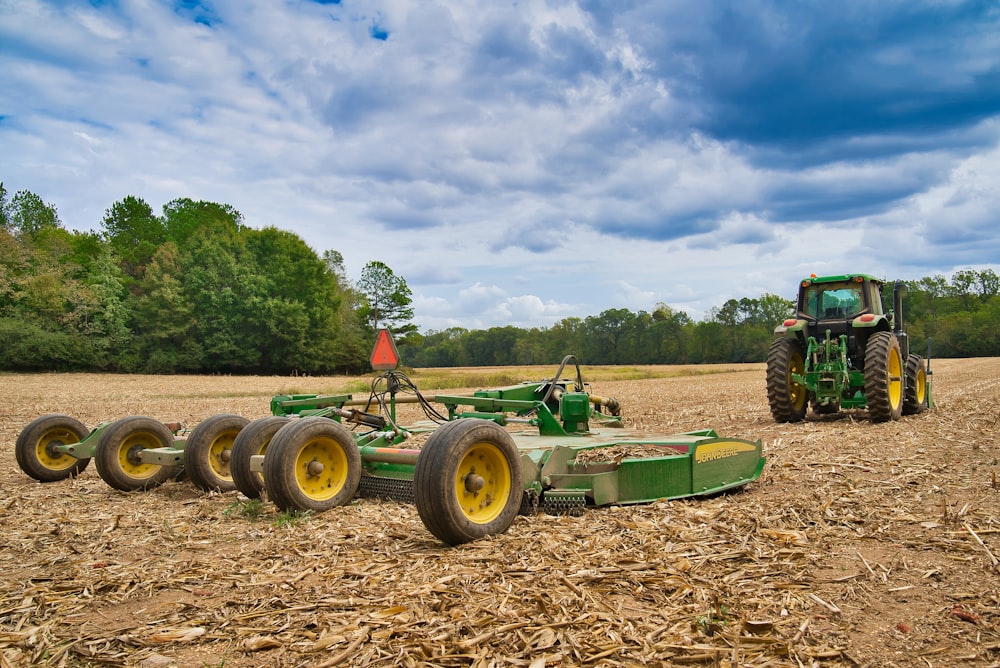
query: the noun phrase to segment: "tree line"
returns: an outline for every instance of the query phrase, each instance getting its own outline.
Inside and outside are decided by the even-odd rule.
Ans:
[[[473,331],[457,328],[433,332],[413,340],[403,357],[414,367],[555,364],[567,353],[575,353],[589,365],[617,365],[764,362],[775,326],[795,312],[795,300],[767,293],[758,298],[730,299],[696,323],[685,313],[660,303],[651,312],[612,308],[592,317],[563,319],[551,328],[523,329],[508,326]],[[908,292],[902,308],[912,352],[933,357],[988,357],[1000,355],[1000,279],[992,269],[957,271],[949,281],[940,275],[907,282]],[[793,297],[798,286],[789,286]]]
[[[612,308],[593,316],[566,318],[547,328],[495,327],[483,330],[451,329],[421,333],[413,323],[412,294],[404,279],[381,261],[368,262],[355,283],[347,279],[340,251],[316,252],[294,233],[271,227],[255,230],[231,205],[180,198],[167,203],[159,215],[141,198],[129,195],[108,207],[96,233],[65,230],[54,207],[26,189],[11,196],[0,182],[0,370],[77,370],[155,373],[314,374],[366,372],[375,329],[386,326],[393,332],[405,367],[557,364],[565,354],[574,353],[586,364],[684,364],[764,361],[774,326],[794,311],[794,300],[771,294],[728,301],[697,321],[661,302],[651,312]],[[929,343],[937,357],[1000,356],[1000,279],[992,269],[959,271],[949,279],[938,275],[910,282],[904,310],[913,351],[924,351]]]
[[[153,373],[314,374],[365,371],[376,324],[393,326],[405,332],[412,330],[409,287],[382,262],[369,262],[355,287],[346,279],[342,255],[333,249],[319,255],[295,234],[272,227],[255,229],[245,225],[241,214],[230,205],[180,198],[167,203],[158,216],[143,199],[129,195],[107,208],[98,232],[69,231],[62,224],[55,208],[30,191],[22,190],[10,197],[0,182],[0,370],[86,370]]]

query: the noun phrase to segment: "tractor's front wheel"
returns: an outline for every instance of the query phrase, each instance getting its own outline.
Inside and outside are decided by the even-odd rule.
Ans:
[[[486,420],[468,418],[446,423],[431,434],[421,451],[414,469],[414,500],[420,517],[426,528],[439,539],[450,545],[462,544],[489,535],[505,532],[513,522],[519,510],[523,492],[522,473],[519,451],[510,435],[497,424]]]
[[[917,414],[923,412],[927,407],[927,381],[926,370],[923,359],[918,355],[910,354],[906,364],[906,383],[902,411],[903,415]]]
[[[880,331],[872,334],[866,345],[864,374],[865,380],[865,394],[870,420],[874,422],[882,422],[899,419],[902,413],[903,403],[903,375],[904,371],[898,339],[892,332]]]
[[[54,482],[78,475],[89,463],[89,458],[78,459],[67,453],[56,451],[56,446],[78,443],[90,433],[83,423],[74,418],[59,413],[36,418],[25,427],[16,440],[15,449],[16,461],[23,472],[40,482]]]
[[[159,485],[177,474],[177,467],[142,462],[141,453],[146,449],[173,447],[173,434],[164,424],[152,418],[141,416],[130,416],[110,424],[101,435],[96,447],[94,459],[98,473],[109,486],[122,491],[134,491],[150,489]]]
[[[277,431],[267,447],[263,470],[263,477],[269,499],[282,511],[307,511],[322,512],[348,503],[355,495],[359,486],[362,467],[360,453],[351,432],[338,422],[324,417],[307,417],[290,422]]]
[[[265,489],[264,479],[261,473],[251,470],[251,457],[265,454],[269,444],[276,433],[290,421],[288,417],[272,415],[255,420],[242,429],[233,442],[232,457],[230,463],[230,470],[236,488],[248,498],[253,499],[260,498]]]
[[[184,467],[191,482],[197,487],[205,491],[230,491],[236,489],[231,470],[231,463],[235,440],[240,432],[250,422],[247,418],[233,414],[220,414],[208,418],[199,423],[187,438],[183,453]]]
[[[800,345],[792,338],[780,337],[773,340],[768,351],[766,373],[766,381],[768,401],[773,418],[778,422],[799,422],[805,417],[808,402],[808,391],[806,386],[796,381],[794,375],[802,376],[805,372],[804,358]]]

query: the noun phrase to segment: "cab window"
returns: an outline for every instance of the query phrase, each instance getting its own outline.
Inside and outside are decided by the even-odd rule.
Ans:
[[[813,285],[808,288],[804,297],[803,312],[809,317],[820,320],[839,319],[845,319],[858,314],[864,309],[864,301],[862,297],[861,283],[844,283]]]

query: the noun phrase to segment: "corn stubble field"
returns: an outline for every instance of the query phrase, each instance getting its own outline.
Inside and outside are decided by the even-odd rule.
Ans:
[[[127,494],[111,490],[90,466],[77,479],[42,485],[26,477],[15,463],[14,442],[23,426],[39,415],[62,411],[92,427],[101,420],[139,414],[192,425],[211,415],[231,411],[253,419],[267,414],[270,395],[285,392],[340,392],[359,379],[28,375],[0,375],[0,528],[0,661],[2,666],[512,666],[1000,666],[1000,457],[997,430],[1000,411],[1000,358],[934,361],[935,411],[874,425],[861,410],[788,425],[773,423],[766,402],[763,365],[637,369],[627,381],[613,369],[595,369],[593,392],[621,400],[627,424],[666,434],[712,427],[722,435],[762,440],[768,462],[759,481],[719,498],[589,510],[582,516],[519,516],[506,534],[449,549],[432,537],[410,505],[365,500],[312,517],[281,514],[270,504],[251,504],[237,492],[205,495],[186,482],[171,482],[149,492]],[[538,367],[522,380],[542,380],[554,370]]]

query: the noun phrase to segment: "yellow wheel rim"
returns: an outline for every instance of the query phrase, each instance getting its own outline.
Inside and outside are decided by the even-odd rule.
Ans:
[[[71,468],[80,460],[68,454],[56,451],[55,447],[59,445],[67,445],[80,442],[78,436],[69,430],[58,429],[45,433],[36,444],[36,457],[39,463],[46,468],[53,471],[59,471]]]
[[[926,400],[926,371],[922,368],[917,372],[916,385],[916,398],[918,405],[923,405]]]
[[[156,434],[148,432],[136,432],[131,434],[118,445],[118,463],[122,471],[127,475],[136,479],[150,478],[158,472],[161,466],[157,464],[144,463],[141,459],[141,450],[162,447]]]
[[[227,432],[220,435],[212,444],[209,450],[209,463],[214,473],[223,478],[231,478],[230,465],[233,444],[238,432]]]
[[[792,406],[796,409],[801,409],[804,405],[807,399],[807,390],[805,386],[793,380],[793,376],[797,375],[801,376],[804,372],[804,361],[802,355],[796,352],[790,356],[788,368],[789,377],[788,382]]]
[[[340,443],[333,438],[319,437],[305,443],[301,448],[296,458],[295,469],[296,483],[301,492],[313,500],[320,501],[328,500],[338,494],[346,483],[348,472],[348,461],[346,453]]]
[[[471,521],[480,524],[486,524],[497,518],[502,512],[511,493],[511,470],[502,450],[496,445],[489,443],[479,443],[472,446],[463,457],[456,471],[455,480],[455,492],[462,512]]]
[[[890,351],[887,368],[888,380],[888,391],[891,408],[895,408],[901,405],[902,399],[902,367],[901,358],[898,351],[890,348]]]

